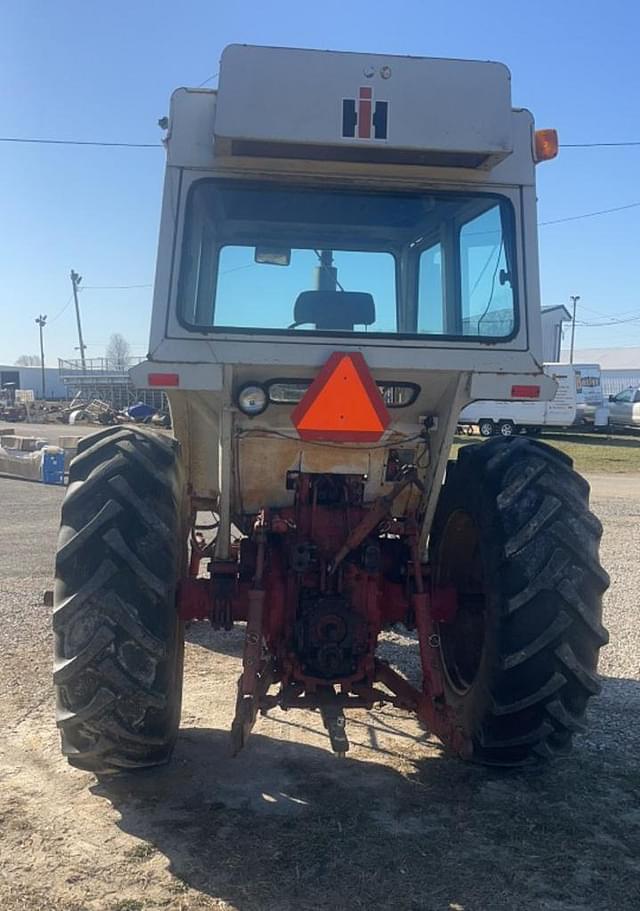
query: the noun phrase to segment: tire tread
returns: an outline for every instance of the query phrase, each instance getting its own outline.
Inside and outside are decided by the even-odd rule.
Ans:
[[[180,710],[182,630],[176,613],[175,594],[182,565],[180,540],[184,486],[176,441],[150,430],[124,426],[106,428],[82,440],[70,468],[70,485],[63,505],[56,568],[53,621],[55,640],[54,681],[57,693],[57,724],[61,732],[63,751],[72,765],[97,773],[146,767],[168,761],[176,737]]]
[[[520,766],[564,754],[570,747],[572,734],[584,732],[586,703],[602,689],[596,670],[599,649],[608,642],[608,634],[602,623],[602,596],[610,581],[597,556],[603,526],[588,508],[589,484],[574,471],[570,457],[534,438],[513,436],[465,446],[460,450],[455,470],[449,472],[434,521],[432,559],[437,560],[437,539],[452,503],[482,503],[482,510],[493,517],[486,520],[485,535],[492,540],[485,553],[492,553],[490,575],[498,606],[497,654],[490,681],[485,683],[491,694],[486,710],[472,733],[475,760],[491,764]]]

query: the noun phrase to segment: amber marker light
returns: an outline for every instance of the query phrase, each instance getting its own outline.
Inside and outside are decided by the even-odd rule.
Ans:
[[[554,129],[541,129],[535,131],[534,138],[534,159],[536,163],[553,159],[557,156],[559,148],[558,132]]]

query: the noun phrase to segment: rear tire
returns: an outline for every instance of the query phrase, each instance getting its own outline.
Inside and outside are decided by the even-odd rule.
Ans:
[[[184,637],[176,603],[176,588],[186,563],[186,534],[184,485],[176,441],[146,429],[128,426],[107,428],[82,440],[70,467],[69,488],[63,504],[57,554],[53,623],[55,642],[56,717],[62,740],[62,750],[72,765],[97,773],[154,766],[168,761],[177,735],[180,718]]]
[[[573,733],[583,731],[587,700],[601,689],[596,673],[599,649],[609,640],[602,623],[602,596],[610,581],[599,563],[600,522],[588,509],[589,484],[574,471],[569,457],[537,440],[511,436],[464,447],[449,468],[432,529],[429,552],[436,585],[454,585],[458,592],[458,610],[454,623],[439,625],[446,700],[473,746],[473,759],[492,765],[522,765],[569,751]]]
[[[493,436],[495,432],[495,427],[494,422],[488,419],[484,419],[479,422],[478,426],[480,435],[486,438]]]
[[[513,436],[516,432],[516,427],[512,421],[502,421],[499,426],[499,432],[501,436],[505,437],[509,437]]]

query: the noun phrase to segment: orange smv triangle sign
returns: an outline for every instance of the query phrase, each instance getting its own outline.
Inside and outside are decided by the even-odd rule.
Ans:
[[[390,422],[390,416],[362,355],[358,352],[334,352],[311,385],[303,398],[292,413],[291,418],[301,438],[305,440],[372,442],[379,440]]]

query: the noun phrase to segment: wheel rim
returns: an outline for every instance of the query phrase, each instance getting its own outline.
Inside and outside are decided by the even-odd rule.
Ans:
[[[442,586],[454,585],[457,592],[457,610],[453,623],[439,623],[440,652],[444,673],[452,690],[462,696],[471,689],[478,675],[484,650],[486,631],[486,605],[479,531],[471,516],[463,510],[456,510],[449,517],[445,527],[438,553],[437,583]]]
[[[503,436],[511,436],[513,433],[513,426],[510,424],[501,424],[500,431]]]
[[[479,429],[482,436],[491,436],[493,432],[493,426],[487,422],[480,423]]]

